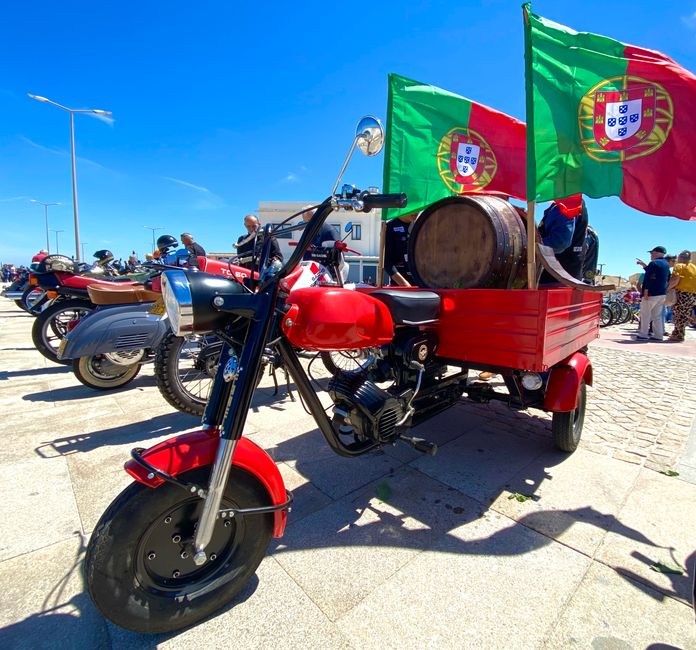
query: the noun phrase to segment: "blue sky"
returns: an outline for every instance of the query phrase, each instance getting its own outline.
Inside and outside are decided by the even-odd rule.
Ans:
[[[386,115],[387,73],[393,72],[445,88],[524,119],[523,37],[520,1],[500,0],[454,2],[250,3],[214,0],[194,4],[177,0],[166,3],[133,2],[105,3],[39,1],[4,5],[0,46],[0,177],[1,261],[24,262],[45,243],[43,209],[27,198],[64,203],[49,209],[50,228],[59,230],[60,252],[73,252],[73,233],[68,114],[26,97],[27,92],[43,95],[72,108],[95,108],[113,111],[113,124],[85,115],[76,115],[76,143],[81,235],[87,253],[108,246],[119,256],[144,252],[152,234],[142,226],[162,226],[175,235],[189,229],[208,250],[228,250],[242,230],[242,216],[256,209],[260,201],[321,199],[327,196],[350,141],[357,119],[364,114]],[[582,1],[548,0],[534,3],[534,12],[582,31],[590,31],[664,52],[696,72],[696,1],[655,4],[646,0]],[[600,234],[600,258],[606,273],[627,275],[636,272],[635,258],[659,243],[672,251],[696,247],[696,223],[643,215],[610,198],[589,202],[590,220]],[[355,159],[345,179],[360,186],[381,185],[382,159]]]

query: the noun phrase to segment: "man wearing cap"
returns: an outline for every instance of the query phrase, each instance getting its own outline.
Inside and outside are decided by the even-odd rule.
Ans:
[[[204,248],[194,240],[193,236],[189,233],[182,233],[180,236],[181,241],[190,255],[189,262],[189,266],[198,266],[198,257],[206,257],[206,252]]]
[[[665,259],[666,249],[662,246],[656,246],[650,252],[651,260],[648,264],[637,258],[637,264],[643,266],[645,270],[642,286],[642,297],[640,313],[640,326],[637,336],[638,340],[647,340],[651,338],[662,342],[664,333],[664,322],[662,317],[667,287],[670,277],[670,267]],[[652,325],[652,335],[648,334]]]

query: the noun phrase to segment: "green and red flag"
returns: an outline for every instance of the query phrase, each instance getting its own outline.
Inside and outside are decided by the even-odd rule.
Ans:
[[[592,197],[619,196],[624,203],[638,210],[655,215],[668,215],[687,220],[696,220],[696,77],[663,54],[629,45],[599,35],[577,32],[531,13],[530,4],[524,5],[527,112],[527,196],[530,201],[545,201],[579,193]]]
[[[525,124],[509,116],[450,92],[390,73],[384,177],[384,191],[389,193],[404,192],[408,197],[408,206],[403,209],[383,210],[383,220],[419,211],[440,199],[455,195],[477,193],[495,194],[525,199]]]

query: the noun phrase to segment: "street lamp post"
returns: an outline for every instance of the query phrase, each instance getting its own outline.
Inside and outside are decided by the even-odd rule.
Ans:
[[[48,222],[48,206],[61,205],[61,202],[51,202],[47,203],[33,199],[29,199],[30,202],[32,202],[43,205],[45,212],[45,220],[46,242],[46,250],[50,253],[49,231]]]
[[[164,228],[162,227],[154,227],[144,226],[145,229],[150,229],[152,232],[152,251],[150,252],[154,252],[156,248],[155,236],[155,232],[159,230],[164,230]]]
[[[70,113],[71,162],[72,174],[73,204],[74,216],[75,242],[75,246],[77,261],[81,262],[80,253],[79,224],[75,158],[74,125],[74,113],[90,113],[98,115],[107,116],[113,114],[109,111],[97,109],[71,109],[57,103],[44,97],[27,93],[29,97],[38,101],[51,104]]]
[[[59,254],[58,235],[58,233],[65,232],[64,230],[58,230],[50,229],[52,230],[50,231],[55,233],[56,243],[56,254]]]

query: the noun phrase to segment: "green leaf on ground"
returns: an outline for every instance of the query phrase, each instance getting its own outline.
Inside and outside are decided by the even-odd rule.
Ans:
[[[672,574],[681,575],[685,574],[685,570],[680,566],[676,564],[669,563],[663,562],[655,562],[654,564],[650,565],[650,569],[656,572],[666,574]]]
[[[533,499],[534,498],[530,495],[523,494],[519,493],[512,493],[508,496],[508,500],[516,499],[519,502],[524,502],[527,500]]]
[[[674,477],[679,476],[679,472],[669,469],[667,470],[662,470],[658,473],[661,473],[665,475],[670,477]]]
[[[376,495],[378,499],[384,502],[387,502],[393,493],[392,489],[385,480],[377,485],[376,490]]]

